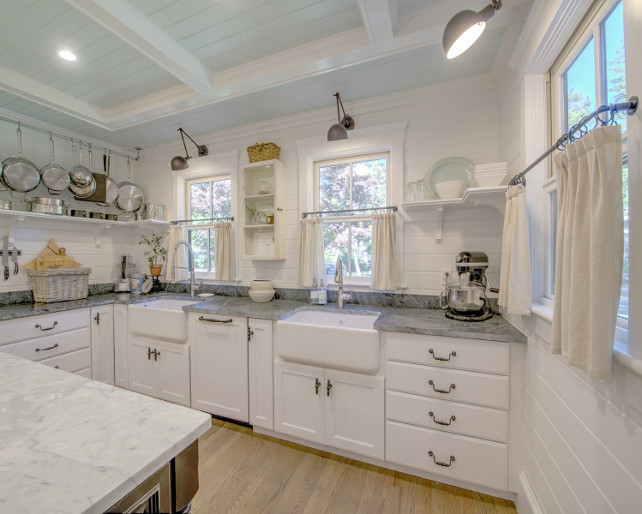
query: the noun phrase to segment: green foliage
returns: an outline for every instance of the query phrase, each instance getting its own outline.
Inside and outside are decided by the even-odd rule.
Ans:
[[[141,234],[139,244],[146,244],[150,249],[144,252],[150,266],[158,264],[158,259],[166,260],[167,253],[167,249],[161,242],[163,235],[154,233],[149,237]]]

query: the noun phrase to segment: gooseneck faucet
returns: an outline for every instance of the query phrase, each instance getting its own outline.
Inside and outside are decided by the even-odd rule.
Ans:
[[[336,263],[336,269],[335,273],[334,282],[339,284],[338,288],[338,292],[337,303],[338,309],[344,309],[344,301],[351,301],[353,297],[349,294],[344,294],[343,289],[343,264],[340,256],[338,256]]]
[[[194,261],[193,250],[190,244],[184,240],[180,240],[174,247],[174,253],[172,261],[172,266],[175,270],[177,268],[174,264],[176,253],[181,246],[184,245],[187,247],[188,255],[188,266],[190,285],[190,297],[194,298],[196,290],[195,282]]]

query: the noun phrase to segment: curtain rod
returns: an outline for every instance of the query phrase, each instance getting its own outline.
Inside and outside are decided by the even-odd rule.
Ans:
[[[140,148],[136,147],[136,157],[133,157],[127,154],[115,151],[109,148],[104,147],[79,139],[75,138],[38,127],[23,122],[0,116],[0,120],[33,130],[39,132],[57,137],[64,140],[72,141],[81,145],[91,146],[94,149],[102,150],[104,152],[121,156],[136,161],[140,161]]]
[[[170,225],[174,225],[190,223],[199,222],[204,222],[219,221],[223,220],[228,221],[234,221],[234,217],[232,216],[228,216],[230,217],[221,217],[213,218],[199,219],[177,220],[172,221],[171,220]]]
[[[349,213],[370,211],[387,210],[391,210],[395,212],[399,211],[397,206],[387,206],[385,207],[362,208],[358,209],[349,209],[339,210],[323,211],[305,212],[301,215],[303,219],[310,215],[317,215],[343,213]]]
[[[575,125],[570,128],[568,132],[562,135],[553,146],[552,146],[521,172],[514,176],[509,182],[509,186],[514,186],[521,183],[525,183],[524,176],[532,169],[549,155],[556,149],[562,150],[566,144],[580,138],[591,130],[585,130],[585,125],[595,119],[596,127],[598,122],[604,125],[613,121],[613,115],[617,112],[626,111],[629,116],[633,115],[636,111],[638,106],[638,96],[631,96],[628,102],[602,105],[597,109],[583,118]],[[604,122],[599,116],[605,112],[610,112],[610,118]],[[574,133],[580,132],[579,137],[574,137]]]

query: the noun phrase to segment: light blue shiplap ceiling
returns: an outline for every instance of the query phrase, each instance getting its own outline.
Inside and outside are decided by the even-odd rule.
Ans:
[[[515,27],[523,23],[531,0],[516,0],[496,14],[480,42],[455,62],[445,60],[440,42],[444,25],[451,16],[463,8],[481,9],[486,1],[482,0],[133,0],[0,0],[0,108],[124,147],[148,146],[173,139],[180,123],[190,127],[192,135],[330,106],[333,92],[340,89],[343,97],[352,101],[464,77],[503,71],[497,58],[504,46],[514,44]],[[79,55],[75,63],[60,60],[55,53],[65,46]]]

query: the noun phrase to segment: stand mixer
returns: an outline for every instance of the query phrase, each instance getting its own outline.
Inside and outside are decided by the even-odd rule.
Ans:
[[[493,316],[487,305],[486,290],[488,283],[486,273],[488,266],[488,258],[485,253],[476,251],[462,251],[456,257],[456,270],[459,278],[449,282],[440,297],[440,304],[443,309],[447,309],[445,316],[456,320],[467,321],[483,321]]]

